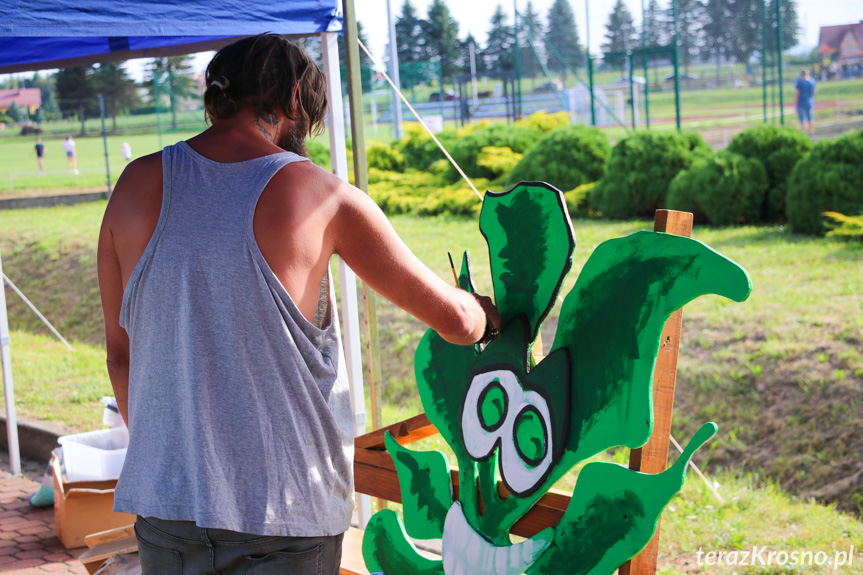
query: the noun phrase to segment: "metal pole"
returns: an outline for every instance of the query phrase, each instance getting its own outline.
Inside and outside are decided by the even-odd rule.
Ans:
[[[11,473],[18,476],[21,472],[21,467],[14,393],[12,376],[10,350],[9,352],[10,341],[5,294],[5,283],[0,279],[0,365],[2,372],[6,410],[6,421]],[[3,277],[2,258],[0,256],[0,278]]]
[[[514,100],[514,114],[516,120],[520,118],[522,113],[521,92],[521,71],[520,48],[518,33],[518,19],[517,0],[513,0],[514,20],[514,37],[515,43],[514,47],[515,55],[515,84],[513,92]]]
[[[363,382],[363,377],[356,275],[344,261],[339,259],[339,268],[342,311],[342,335],[354,420],[354,436],[365,434],[366,417]],[[321,34],[324,70],[329,80],[327,84],[329,106],[328,125],[331,155],[331,166],[336,176],[348,182],[348,171],[344,127],[344,112],[340,82],[337,34],[333,32],[326,32]],[[358,495],[357,499],[360,527],[364,528],[371,516],[370,498],[366,495]],[[359,119],[352,122],[352,129],[363,122]]]
[[[590,36],[589,13],[589,0],[585,0],[586,30],[586,53],[588,72],[590,96],[591,122],[591,126],[596,126],[595,95],[594,97],[593,65],[590,53]]]
[[[392,17],[391,0],[386,1],[390,43],[390,77],[396,88],[392,88],[392,117],[394,136],[397,140],[402,137],[402,115],[401,102],[399,98],[397,88],[400,89],[399,68],[396,33],[395,30],[394,21]]]
[[[347,79],[353,150],[354,171],[356,186],[368,193],[368,179],[364,133],[362,91],[361,68],[357,38],[356,12],[353,0],[344,0],[343,5]],[[365,309],[366,363],[369,390],[372,402],[372,427],[376,429],[382,425],[380,401],[379,402],[382,384],[376,308],[376,294],[363,282],[363,298]],[[385,503],[378,499],[378,509],[384,508]],[[443,80],[441,75],[441,94]]]
[[[678,0],[672,0],[673,12],[673,55],[674,77],[675,102],[676,122],[676,127],[678,131],[681,129],[680,94],[679,69],[679,46],[678,23]]]
[[[776,4],[776,23],[778,70],[778,86],[779,100],[780,124],[784,126],[784,100],[783,91],[784,87],[783,72],[783,38],[782,19],[781,8],[782,0],[775,0]]]
[[[630,104],[632,120],[632,128],[636,130],[636,107],[634,87],[633,74],[633,58],[631,53],[627,55],[628,61],[629,77],[630,99]]]
[[[154,72],[154,77],[153,81],[154,85],[154,101],[157,120],[158,144],[160,150],[163,149],[162,138],[162,129],[161,124],[159,104],[158,85],[158,81]]]
[[[478,92],[476,76],[475,48],[475,44],[472,38],[469,47],[470,65],[471,75],[471,79],[473,95],[473,101],[475,107],[478,102]]]
[[[649,95],[648,64],[648,56],[643,51],[642,56],[643,69],[645,82],[644,91],[645,124],[645,125],[648,130],[650,126],[649,113]],[[645,15],[644,0],[641,1],[642,19],[642,50],[645,50],[646,46],[646,24]]]
[[[107,189],[109,197],[112,192],[111,183],[109,160],[105,122],[104,96],[101,93],[97,95],[98,99],[100,115],[103,144],[106,168]]]
[[[767,124],[767,84],[766,61],[766,0],[761,0],[761,48],[762,84],[763,114],[763,123]]]

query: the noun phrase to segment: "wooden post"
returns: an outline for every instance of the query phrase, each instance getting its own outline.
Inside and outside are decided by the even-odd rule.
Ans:
[[[654,375],[653,391],[654,411],[654,427],[651,437],[645,446],[631,451],[629,468],[651,474],[661,473],[667,468],[669,443],[682,321],[682,310],[678,310],[671,315],[663,329]],[[652,575],[656,574],[660,531],[660,522],[652,539],[641,553],[620,567],[618,575]],[[654,231],[687,237],[691,236],[693,217],[691,213],[666,210],[656,210]]]

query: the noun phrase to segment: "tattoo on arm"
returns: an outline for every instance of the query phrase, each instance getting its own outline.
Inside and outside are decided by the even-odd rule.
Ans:
[[[277,141],[278,135],[278,116],[274,113],[268,113],[260,112],[256,118],[256,125],[259,131],[269,140],[274,143]]]

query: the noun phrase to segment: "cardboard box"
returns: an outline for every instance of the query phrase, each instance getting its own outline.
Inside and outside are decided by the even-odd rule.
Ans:
[[[59,458],[55,455],[52,459],[52,465],[54,481],[54,497],[55,529],[57,537],[66,548],[85,547],[85,537],[91,534],[135,523],[135,515],[113,512],[114,494],[117,480],[89,481],[68,483],[63,476]]]

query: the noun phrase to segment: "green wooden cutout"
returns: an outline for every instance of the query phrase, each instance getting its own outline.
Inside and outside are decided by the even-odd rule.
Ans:
[[[563,304],[552,350],[538,365],[531,364],[530,348],[563,283],[572,261],[573,235],[561,192],[545,184],[523,183],[506,194],[487,194],[479,224],[488,243],[496,301],[502,317],[502,337],[485,348],[451,345],[429,329],[416,351],[415,364],[418,388],[427,415],[451,447],[459,465],[460,496],[447,510],[441,531],[443,560],[436,568],[414,551],[396,515],[375,516],[363,544],[368,569],[389,574],[437,572],[455,573],[608,574],[639,551],[650,540],[662,509],[682,486],[686,464],[696,449],[715,433],[715,423],[703,425],[674,466],[661,474],[645,475],[613,464],[593,463],[582,468],[569,505],[560,523],[515,546],[509,541],[512,527],[558,479],[576,464],[604,450],[621,445],[638,448],[648,440],[653,427],[652,380],[662,327],[670,314],[698,296],[713,293],[741,302],[750,294],[751,282],[744,269],[696,240],[644,231],[601,244],[590,257]],[[437,471],[416,479],[422,466],[416,452],[410,452],[411,471],[399,470],[406,521],[421,534],[438,533],[443,507],[449,502],[441,485],[443,475]],[[464,289],[472,286],[469,257],[465,253],[459,283]],[[513,495],[501,500],[495,487],[499,476]],[[398,458],[409,451],[397,446],[390,451]],[[479,512],[481,494],[484,512]]]
[[[452,487],[448,460],[442,452],[437,451],[423,452],[411,450],[400,445],[387,430],[385,437],[386,447],[395,462],[400,484],[407,533],[412,537],[418,539],[441,539],[447,513],[452,503]]]

